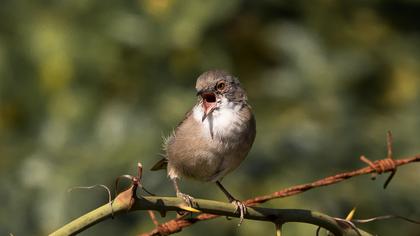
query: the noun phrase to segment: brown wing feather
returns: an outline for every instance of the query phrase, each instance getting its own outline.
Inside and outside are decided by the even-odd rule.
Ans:
[[[154,171],[165,169],[167,169],[168,161],[169,160],[165,157],[160,160],[149,170]],[[179,126],[182,125],[187,118],[191,115],[192,111],[193,110],[189,110],[185,115],[184,119],[176,126],[175,130],[178,129]],[[165,147],[168,144],[164,144]],[[169,140],[171,138],[170,136]],[[166,147],[163,148],[166,149]]]
[[[149,170],[154,171],[165,169],[167,168],[168,161],[167,158],[163,158],[157,162],[157,163]]]

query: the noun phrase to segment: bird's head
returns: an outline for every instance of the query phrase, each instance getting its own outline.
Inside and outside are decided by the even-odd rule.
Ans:
[[[198,103],[203,107],[204,113],[202,118],[202,122],[215,110],[228,105],[228,103],[233,103],[246,102],[247,98],[245,91],[241,88],[239,80],[228,73],[224,71],[220,70],[213,70],[205,72],[199,76],[196,83],[196,87],[198,99]]]

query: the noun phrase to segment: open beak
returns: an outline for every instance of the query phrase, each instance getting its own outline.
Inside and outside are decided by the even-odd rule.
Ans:
[[[211,114],[217,106],[216,97],[215,93],[209,92],[202,92],[198,94],[203,98],[202,104],[204,111],[204,112],[202,119],[202,123],[207,117],[207,116]]]

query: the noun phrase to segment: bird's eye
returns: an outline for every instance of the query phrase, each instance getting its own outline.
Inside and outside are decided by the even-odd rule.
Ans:
[[[225,82],[219,82],[216,86],[216,87],[218,91],[223,91],[224,90],[226,86]]]

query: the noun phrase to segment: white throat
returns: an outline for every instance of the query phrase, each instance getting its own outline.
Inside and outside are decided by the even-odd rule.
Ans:
[[[202,128],[203,134],[213,139],[216,138],[228,138],[231,136],[235,135],[236,131],[240,128],[243,122],[239,112],[243,105],[230,102],[225,98],[222,98],[221,102],[217,108],[203,121],[202,120],[204,110],[201,104],[196,105],[193,110],[193,116],[196,121],[202,124]]]

